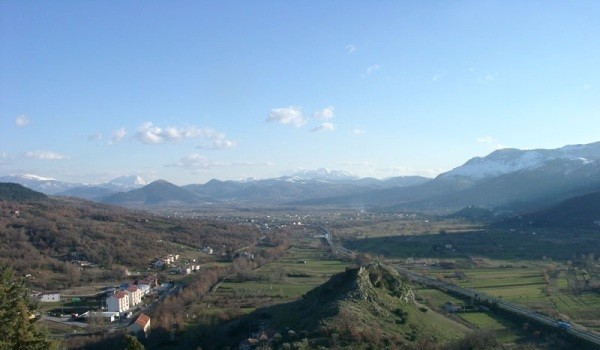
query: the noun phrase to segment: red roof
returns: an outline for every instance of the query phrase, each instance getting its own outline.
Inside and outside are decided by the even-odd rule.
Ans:
[[[127,294],[126,293],[122,291],[117,291],[119,292],[114,293],[112,297],[119,299],[120,299],[127,296]]]
[[[142,313],[142,314],[139,315],[135,322],[135,324],[136,324],[143,328],[150,322],[150,317]]]
[[[138,288],[134,285],[132,285],[128,287],[127,290],[131,292],[134,292],[138,290]]]

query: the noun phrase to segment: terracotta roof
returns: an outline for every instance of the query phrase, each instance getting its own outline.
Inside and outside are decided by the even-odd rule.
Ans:
[[[115,298],[120,299],[127,296],[127,294],[126,293],[122,291],[119,291],[115,293],[111,296]]]
[[[134,286],[136,285],[132,285],[128,287],[127,290],[131,292],[134,292],[138,290],[138,287]]]
[[[142,313],[142,314],[139,315],[135,322],[135,324],[136,324],[143,328],[150,322],[150,317]]]

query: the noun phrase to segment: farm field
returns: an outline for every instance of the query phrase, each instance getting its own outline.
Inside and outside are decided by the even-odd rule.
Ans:
[[[304,241],[292,247],[280,258],[254,271],[253,279],[246,281],[226,281],[221,284],[212,297],[216,300],[236,298],[268,298],[275,302],[282,302],[297,299],[303,294],[326,281],[334,274],[344,270],[350,264],[335,260],[331,260],[324,256],[324,251],[319,240],[313,241]]]
[[[476,290],[491,296],[497,297],[526,307],[549,316],[568,320],[592,330],[600,331],[600,323],[597,315],[600,315],[600,294],[592,291],[582,292],[575,291],[570,286],[574,284],[564,277],[567,266],[555,263],[551,265],[554,272],[548,273],[548,264],[544,262],[522,262],[519,267],[501,268],[478,268],[449,270],[432,269],[428,270],[428,276],[442,278],[447,281],[462,287]],[[439,301],[442,297],[426,290],[424,294],[435,300]],[[450,297],[446,297],[447,301],[452,301]]]
[[[253,271],[251,275],[242,280],[232,276],[219,284],[218,288],[205,298],[202,305],[196,305],[190,309],[190,313],[195,314],[196,321],[191,321],[190,325],[199,322],[204,322],[208,319],[214,318],[221,320],[231,319],[251,312],[260,307],[287,302],[298,299],[305,293],[328,280],[332,275],[342,271],[352,264],[335,260],[329,256],[320,240],[306,237],[296,237],[291,247],[279,258]]]
[[[485,312],[475,311],[467,307],[468,311],[460,311],[450,317],[454,319],[459,319],[471,328],[480,330],[493,332],[501,343],[508,344],[512,344],[520,340],[526,339],[528,335],[520,329],[516,324],[497,315]],[[450,302],[454,304],[464,306],[469,303],[464,300],[453,296],[436,289],[424,287],[417,287],[416,294],[419,302],[423,303],[439,313],[445,314],[443,307],[445,302]]]

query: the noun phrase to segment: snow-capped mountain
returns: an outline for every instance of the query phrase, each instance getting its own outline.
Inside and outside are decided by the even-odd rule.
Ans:
[[[134,175],[130,176],[120,176],[108,182],[99,184],[92,184],[80,185],[56,194],[64,196],[69,196],[98,201],[106,198],[116,193],[129,191],[141,188],[147,185],[147,182],[139,176]]]
[[[122,190],[130,190],[140,188],[148,184],[144,179],[139,176],[132,175],[130,176],[124,176],[118,177],[104,184],[99,185],[105,188],[113,187]]]
[[[352,205],[372,207],[404,208],[424,210],[457,210],[470,205],[487,208],[518,209],[532,209],[558,202],[573,196],[600,190],[600,142],[590,144],[565,146],[557,149],[545,149],[527,150],[509,149],[497,150],[484,157],[472,158],[461,166],[440,175],[431,181],[419,185],[372,190],[353,195],[304,201],[308,205]]]
[[[600,142],[584,145],[571,145],[556,149],[537,149],[533,150],[503,149],[495,151],[485,157],[480,157],[472,158],[463,165],[441,175],[438,178],[447,178],[461,176],[476,180],[498,176],[524,170],[533,170],[541,168],[552,161],[560,161],[567,165],[566,172],[591,163],[600,161]]]
[[[0,182],[8,182],[17,183],[33,190],[49,195],[60,195],[71,196],[94,200],[117,192],[127,191],[143,187],[147,184],[145,180],[138,176],[122,176],[105,183],[99,184],[93,184],[71,183],[60,181],[53,178],[30,174],[24,174],[20,175],[12,174],[13,175],[0,176]]]
[[[8,182],[20,184],[35,191],[41,192],[48,195],[56,194],[70,189],[80,185],[69,183],[59,181],[53,178],[46,177],[30,174],[24,174],[20,175],[12,174],[5,176],[0,176],[0,182]]]
[[[305,170],[307,169],[297,171],[291,175],[291,178],[294,178],[302,180],[314,180],[333,181],[357,180],[359,177],[351,173],[346,171],[336,170],[330,170],[326,168],[320,168],[315,170]]]

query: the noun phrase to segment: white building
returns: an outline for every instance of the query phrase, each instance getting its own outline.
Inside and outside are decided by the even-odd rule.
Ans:
[[[146,295],[150,293],[150,289],[151,289],[150,285],[146,284],[138,284],[137,287],[140,291],[142,296]]]
[[[95,317],[100,317],[108,322],[112,322],[116,321],[119,317],[119,312],[87,312],[82,315],[82,316],[87,319]]]
[[[107,308],[109,312],[123,312],[129,310],[130,306],[129,301],[129,297],[127,293],[123,291],[118,291],[106,299]]]
[[[40,301],[43,302],[60,302],[60,294],[58,293],[54,293],[50,294],[42,294],[40,298]]]
[[[141,303],[142,292],[141,292],[137,286],[133,285],[131,285],[125,290],[128,295],[130,308],[131,307],[132,307],[140,303]]]

